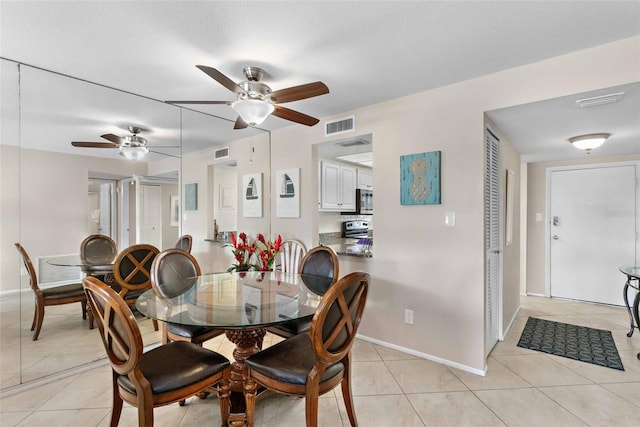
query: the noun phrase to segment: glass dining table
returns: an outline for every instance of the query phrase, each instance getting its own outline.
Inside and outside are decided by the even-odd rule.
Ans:
[[[332,282],[330,278],[309,275],[288,273],[278,271],[262,272],[252,271],[246,272],[212,273],[185,280],[195,280],[195,284],[183,294],[173,298],[165,298],[156,294],[153,290],[146,291],[136,300],[136,307],[139,312],[152,319],[184,325],[217,327],[225,330],[226,337],[235,345],[233,357],[231,380],[231,390],[237,394],[242,393],[244,380],[243,369],[245,359],[260,350],[267,327],[291,320],[312,316],[322,297]]]

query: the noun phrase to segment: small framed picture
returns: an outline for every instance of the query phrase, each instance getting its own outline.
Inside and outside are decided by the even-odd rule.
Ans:
[[[180,201],[179,196],[170,196],[170,227],[178,227],[180,220]]]

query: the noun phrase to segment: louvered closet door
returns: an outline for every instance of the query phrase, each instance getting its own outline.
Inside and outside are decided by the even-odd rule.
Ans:
[[[501,248],[500,227],[501,221],[500,210],[500,147],[498,138],[487,129],[486,135],[485,160],[485,298],[486,308],[485,331],[485,357],[498,341],[500,324],[499,319],[499,294],[501,278]]]

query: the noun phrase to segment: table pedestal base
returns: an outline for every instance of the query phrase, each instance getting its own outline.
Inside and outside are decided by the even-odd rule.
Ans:
[[[245,328],[228,330],[224,333],[230,341],[236,345],[233,354],[234,360],[232,367],[230,382],[231,396],[231,405],[230,426],[235,427],[240,427],[244,426],[246,422],[245,405],[243,389],[244,383],[244,361],[250,356],[256,353],[261,349],[263,340],[266,333],[266,328]]]

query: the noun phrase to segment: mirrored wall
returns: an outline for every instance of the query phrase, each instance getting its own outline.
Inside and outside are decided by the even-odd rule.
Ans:
[[[42,288],[81,277],[80,268],[53,266],[50,260],[58,256],[78,253],[83,238],[97,233],[111,236],[120,250],[136,243],[150,243],[162,250],[172,247],[181,234],[193,234],[196,258],[204,264],[203,271],[214,271],[211,252],[221,251],[222,245],[212,242],[214,217],[220,214],[214,192],[217,186],[210,174],[216,163],[212,154],[215,147],[231,146],[226,165],[245,172],[255,170],[269,179],[269,133],[256,129],[247,129],[241,134],[233,134],[233,123],[212,114],[183,109],[163,102],[90,82],[2,59],[0,63],[2,83],[2,141],[0,147],[2,205],[0,235],[1,248],[0,299],[0,388],[11,387],[93,362],[105,356],[97,329],[91,330],[87,320],[82,319],[80,305],[76,303],[46,308],[42,329],[36,341],[30,330],[34,312],[34,296],[14,243],[20,242],[31,258]],[[129,160],[102,135],[130,136],[132,130],[147,140],[149,151],[140,161]],[[137,315],[146,346],[160,341],[160,335],[153,328],[150,320]],[[185,184],[197,184],[198,207],[189,211],[184,210]],[[269,233],[269,199],[262,205],[266,212],[252,224],[262,232]],[[253,226],[238,218],[235,227]],[[255,163],[251,157],[257,151],[261,157]],[[187,162],[189,171],[185,178],[183,162]],[[233,203],[240,203],[236,193]],[[234,222],[226,216],[225,224]]]

